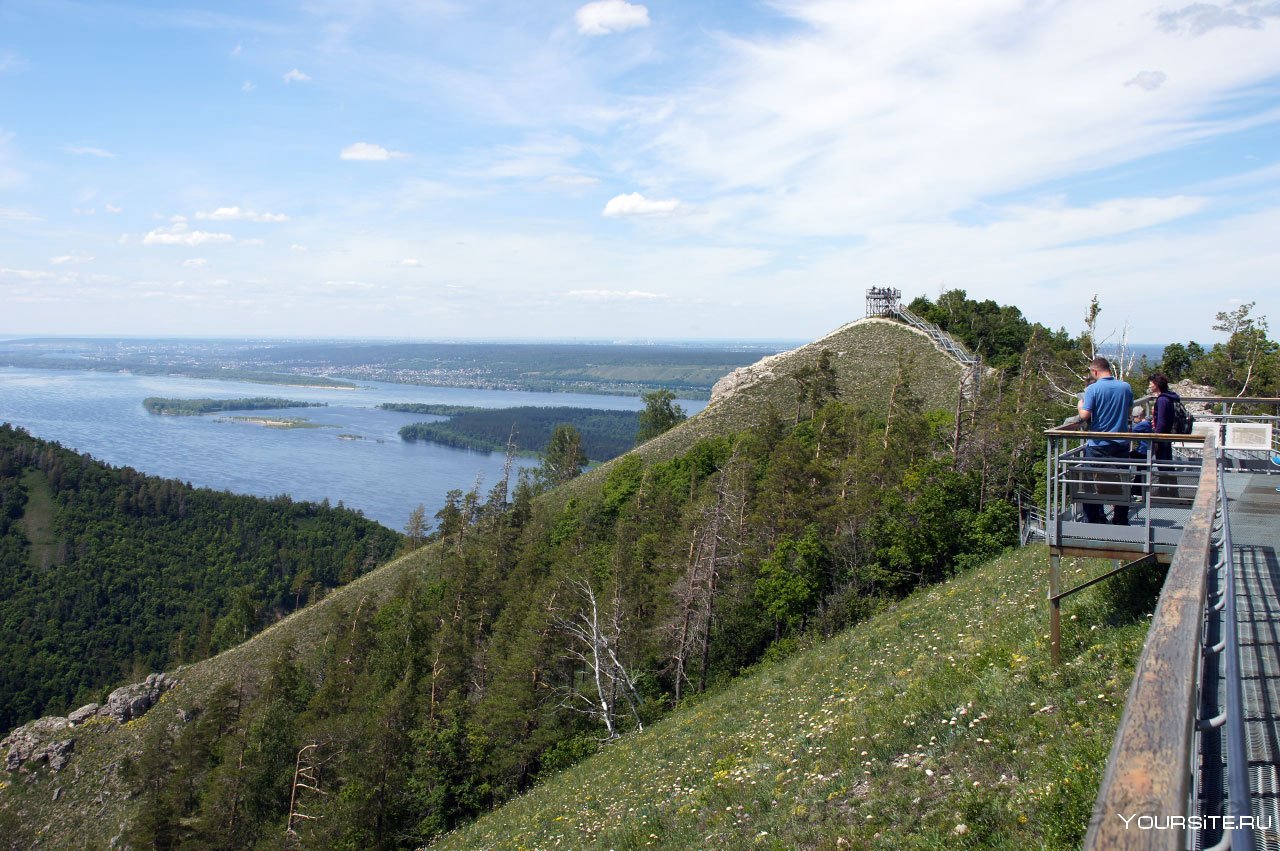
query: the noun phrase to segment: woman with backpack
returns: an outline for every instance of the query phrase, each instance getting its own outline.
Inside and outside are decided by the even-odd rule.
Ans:
[[[1180,395],[1170,390],[1167,377],[1162,373],[1156,372],[1149,377],[1148,392],[1156,397],[1152,409],[1152,431],[1159,434],[1176,434],[1185,433],[1180,419],[1185,420],[1185,409],[1181,405]],[[1167,441],[1156,441],[1154,447],[1154,458],[1158,461],[1172,461],[1172,443]]]

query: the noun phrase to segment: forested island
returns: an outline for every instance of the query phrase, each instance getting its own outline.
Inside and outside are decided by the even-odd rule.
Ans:
[[[514,428],[516,450],[525,453],[543,453],[557,425],[572,425],[581,435],[583,452],[593,461],[608,460],[624,453],[635,445],[639,424],[638,412],[561,407],[530,407],[475,409],[452,415],[446,422],[426,422],[407,425],[398,430],[402,439],[408,441],[424,440],[458,448],[488,452],[505,451]]]
[[[226,411],[271,410],[275,409],[325,407],[327,403],[300,401],[268,397],[259,397],[232,399],[218,399],[208,398],[186,399],[155,397],[147,397],[143,402],[143,406],[151,414],[171,416],[194,416],[208,413]]]
[[[436,403],[383,403],[376,406],[380,409],[397,412],[451,417],[460,414],[477,412],[487,410],[482,407]]]

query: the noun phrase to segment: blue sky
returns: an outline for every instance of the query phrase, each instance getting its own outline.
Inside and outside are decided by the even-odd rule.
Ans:
[[[967,0],[963,2],[552,2],[332,0],[197,3],[6,0],[0,7],[0,333],[551,338],[813,339],[863,314],[866,287],[891,284],[911,296],[953,288],[1022,307],[1031,319],[1077,332],[1092,294],[1100,295],[1103,328],[1136,342],[1212,341],[1213,314],[1246,303],[1280,323],[1280,4],[1269,0],[1202,2]]]

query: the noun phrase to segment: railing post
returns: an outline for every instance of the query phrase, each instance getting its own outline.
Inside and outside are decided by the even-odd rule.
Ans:
[[[1050,558],[1049,592],[1050,608],[1050,616],[1051,662],[1055,667],[1060,663],[1061,631],[1061,601],[1059,597],[1061,578],[1060,566],[1062,557],[1055,551],[1051,551]]]

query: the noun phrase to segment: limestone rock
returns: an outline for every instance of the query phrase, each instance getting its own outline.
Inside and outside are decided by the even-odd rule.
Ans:
[[[16,771],[31,763],[39,764],[50,760],[51,754],[56,754],[59,769],[64,766],[73,746],[72,739],[49,741],[72,726],[66,717],[48,716],[31,722],[15,730],[0,742],[0,749],[8,748],[5,765],[7,771]]]
[[[71,725],[76,726],[82,724],[90,718],[96,716],[101,706],[97,703],[90,703],[70,713],[67,717]]]
[[[784,352],[766,357],[754,364],[739,368],[719,379],[713,387],[709,404],[712,405],[745,388],[767,379],[773,378],[775,374],[772,368],[776,361],[791,353]]]
[[[142,716],[152,707],[163,693],[176,685],[177,680],[162,673],[155,673],[148,676],[144,682],[118,688],[109,695],[105,706],[97,710],[97,714],[108,716],[122,724]]]

